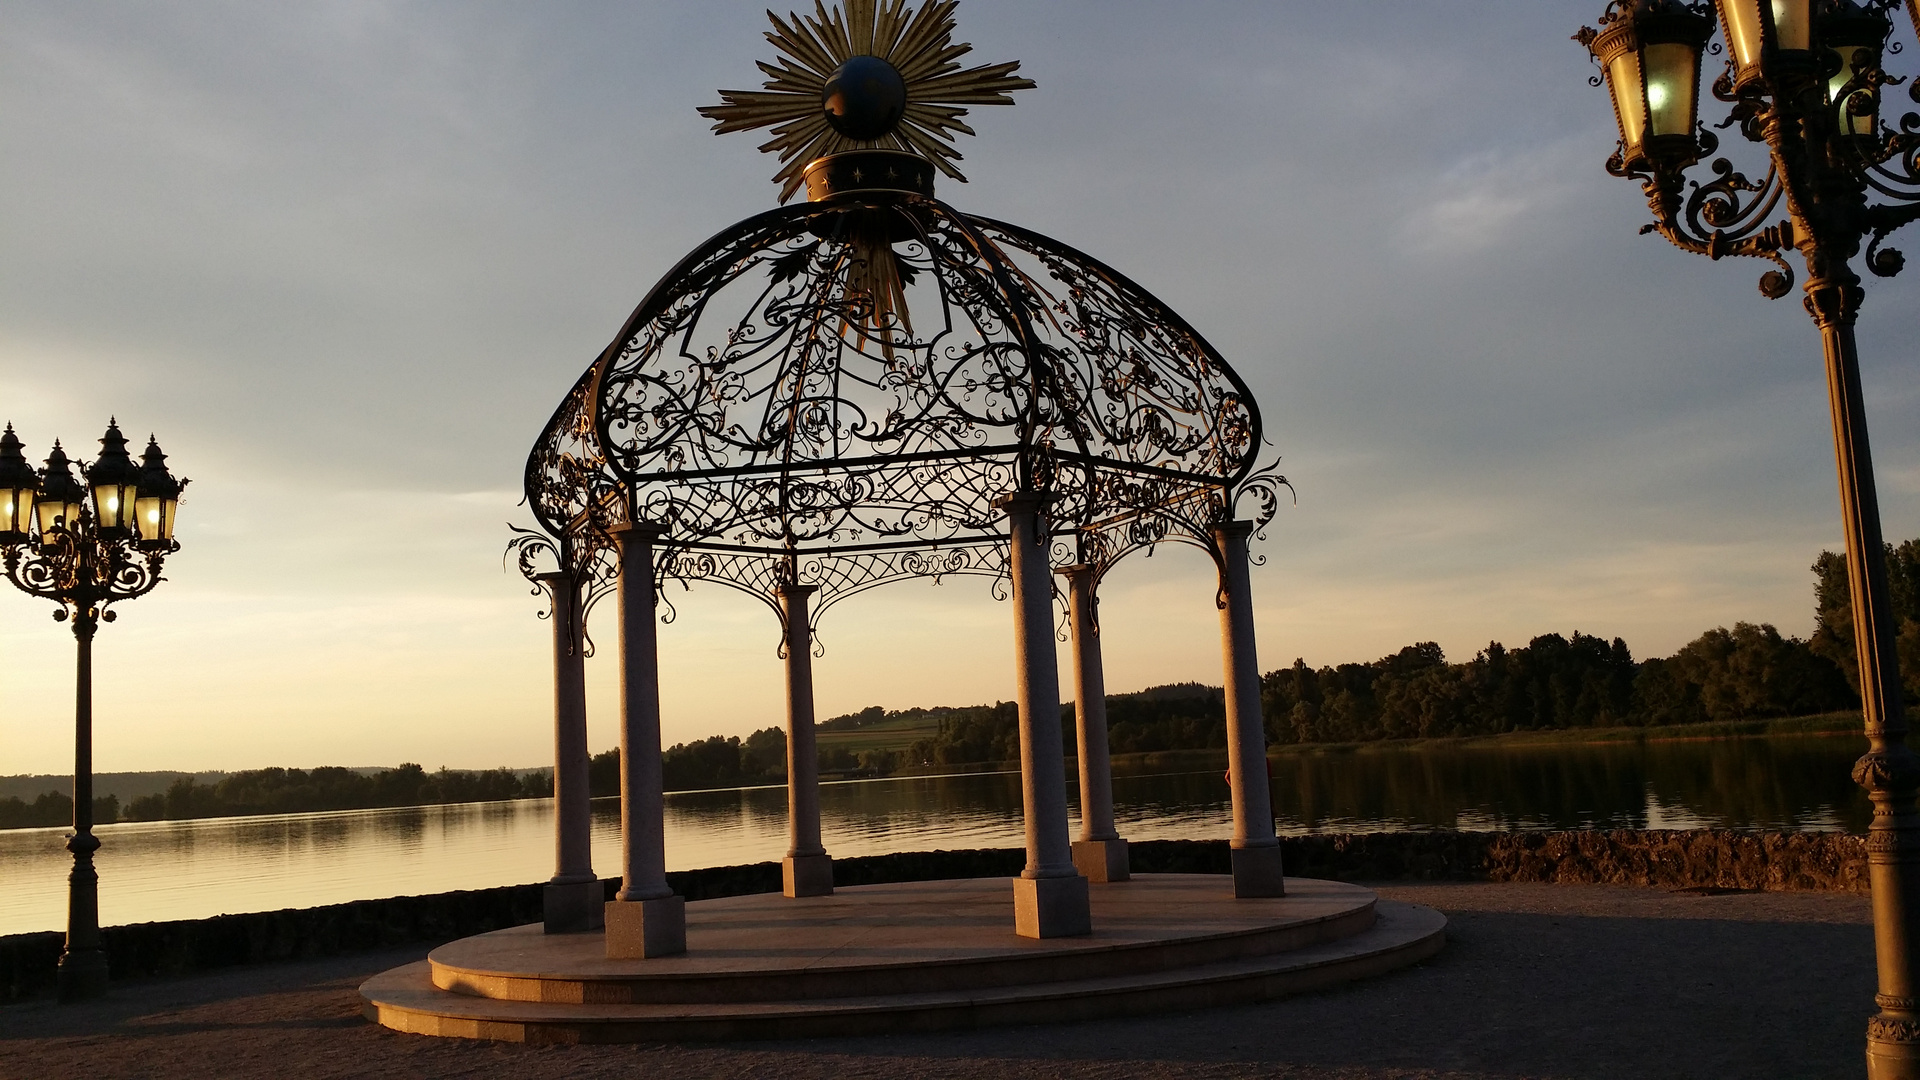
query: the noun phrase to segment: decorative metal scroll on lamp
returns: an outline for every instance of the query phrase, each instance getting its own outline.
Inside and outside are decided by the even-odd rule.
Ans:
[[[1246,512],[1263,525],[1273,515],[1284,476],[1255,466],[1263,429],[1247,385],[1185,320],[1122,274],[1068,245],[1017,226],[956,210],[932,194],[936,172],[961,181],[954,141],[970,105],[1011,104],[1010,92],[1033,87],[1012,62],[962,69],[969,45],[952,43],[954,0],[930,0],[911,12],[904,0],[850,0],[842,9],[772,19],[778,57],[762,90],[722,92],[723,104],[702,109],[720,133],[770,127],[783,203],[805,187],[808,199],[736,223],[687,256],[656,285],[554,415],[528,459],[526,499],[550,540],[515,543],[603,583],[608,527],[628,520],[662,525],[660,576],[735,586],[778,609],[774,591],[786,582],[818,586],[813,619],[842,598],[897,579],[1007,573],[1006,526],[995,500],[1017,492],[1043,494],[1056,562],[1110,566],[1129,552],[1164,542],[1193,543],[1219,559],[1213,526]]]

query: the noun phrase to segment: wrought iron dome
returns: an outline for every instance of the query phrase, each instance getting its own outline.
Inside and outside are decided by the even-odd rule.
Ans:
[[[935,158],[873,148],[827,155],[805,164],[809,201],[768,211],[725,229],[687,256],[653,288],[554,414],[528,460],[527,501],[557,548],[526,534],[515,542],[527,571],[542,550],[588,578],[590,598],[612,583],[607,527],[627,521],[661,526],[662,576],[720,581],[769,600],[784,582],[819,585],[816,615],[844,596],[887,581],[961,573],[1005,574],[1007,539],[1000,499],[1021,494],[1042,498],[1055,561],[1107,568],[1129,552],[1165,541],[1194,543],[1220,559],[1213,529],[1238,515],[1270,520],[1285,478],[1255,462],[1263,440],[1259,411],[1245,383],[1198,332],[1143,288],[1091,256],[1028,229],[957,210],[932,195]],[[953,2],[928,2],[909,19],[902,3],[853,3],[842,12],[775,22],[778,44],[798,25],[833,28],[843,41],[937,40],[944,63],[967,48],[947,46]],[[857,88],[823,93],[815,109],[885,114]],[[1014,64],[982,70],[1003,79]]]

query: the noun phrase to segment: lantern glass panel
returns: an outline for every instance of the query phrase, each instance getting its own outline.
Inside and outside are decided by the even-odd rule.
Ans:
[[[139,534],[142,540],[165,541],[172,539],[177,499],[141,496],[135,502]]]
[[[32,514],[36,493],[32,488],[10,489],[0,489],[0,533],[25,534],[30,531]]]
[[[1640,146],[1645,134],[1646,112],[1639,54],[1630,48],[1618,54],[1608,63],[1606,71],[1608,84],[1614,96],[1616,111],[1623,140],[1630,154]]]
[[[103,529],[113,529],[130,527],[132,523],[126,517],[136,497],[135,485],[111,483],[95,486],[94,491],[97,524]]]
[[[1733,49],[1737,68],[1743,73],[1756,66],[1760,57],[1762,40],[1759,5],[1771,0],[1720,0],[1719,4],[1724,35]]]
[[[1805,51],[1811,47],[1811,21],[1810,12],[1811,0],[1769,0],[1775,29],[1775,38],[1778,48],[1785,50]]]
[[[1874,135],[1877,130],[1877,97],[1868,95],[1875,107],[1867,113],[1857,116],[1850,116],[1847,112],[1847,100],[1841,96],[1843,89],[1857,74],[1856,57],[1867,51],[1854,46],[1846,46],[1831,50],[1839,60],[1840,71],[1830,79],[1828,87],[1828,99],[1838,110],[1841,131],[1855,135]],[[1856,90],[1855,97],[1862,91]]]
[[[81,507],[79,503],[70,503],[57,498],[50,500],[42,500],[36,503],[35,508],[42,536],[47,537],[56,529],[73,526],[77,526]]]
[[[1694,48],[1684,43],[1649,44],[1645,49],[1645,89],[1648,111],[1650,135],[1687,135],[1693,131],[1698,81],[1698,55]]]

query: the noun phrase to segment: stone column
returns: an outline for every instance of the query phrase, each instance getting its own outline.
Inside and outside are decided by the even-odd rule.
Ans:
[[[1092,565],[1082,564],[1060,569],[1069,587],[1069,611],[1074,663],[1078,761],[1082,817],[1081,835],[1071,846],[1075,866],[1090,882],[1115,882],[1129,880],[1127,841],[1118,836],[1114,822],[1101,641],[1095,611],[1096,570]]]
[[[618,588],[620,613],[622,889],[605,907],[606,951],[609,958],[649,958],[686,952],[684,899],[674,894],[665,877],[663,788],[660,735],[656,607],[653,547],[663,531],[658,525],[620,525],[613,530],[620,561]]]
[[[832,862],[822,846],[819,802],[818,755],[816,744],[809,616],[809,598],[818,586],[786,583],[777,589],[785,626],[786,665],[788,700],[787,763],[789,798],[789,850],[783,861],[783,892],[788,898],[827,895],[833,892]]]
[[[591,814],[584,664],[584,617],[580,587],[573,574],[550,572],[537,578],[550,595],[554,655],[555,739],[554,801],[556,841],[556,871],[543,892],[544,930],[549,934],[599,929],[603,920],[603,893],[591,865]]]
[[[1273,823],[1248,568],[1248,538],[1254,529],[1252,522],[1234,521],[1219,526],[1214,533],[1221,559],[1220,597],[1233,828],[1230,853],[1236,898],[1284,896],[1284,880],[1279,843]]]
[[[1030,492],[1007,496],[998,503],[1008,516],[1015,625],[1016,677],[1027,865],[1014,884],[1016,934],[1034,939],[1091,934],[1089,883],[1074,867],[1068,829],[1057,666],[1052,628],[1051,578],[1040,534],[1041,497]]]

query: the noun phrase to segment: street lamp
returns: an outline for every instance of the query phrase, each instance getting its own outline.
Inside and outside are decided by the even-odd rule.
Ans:
[[[76,751],[73,785],[73,833],[66,846],[73,855],[66,945],[59,962],[58,991],[64,1002],[103,994],[108,980],[107,958],[101,944],[93,854],[101,844],[92,834],[92,641],[99,622],[116,619],[108,604],[137,598],[158,586],[164,557],[180,549],[172,534],[179,496],[188,481],[172,478],[158,445],[150,441],[142,465],[134,465],[116,422],[110,422],[94,463],[80,466],[84,486],[57,440],[40,471],[28,462],[10,423],[0,435],[0,566],[11,583],[28,594],[58,603],[55,620],[70,622],[77,642]]]
[[[1920,1077],[1920,827],[1920,756],[1907,746],[1882,538],[1859,377],[1854,324],[1864,293],[1850,263],[1859,254],[1870,273],[1891,278],[1905,266],[1901,252],[1880,246],[1888,234],[1920,218],[1920,113],[1905,113],[1894,130],[1879,119],[1883,90],[1904,82],[1881,68],[1900,0],[1717,0],[1715,6],[1671,0],[1613,0],[1597,29],[1583,27],[1574,39],[1589,48],[1614,101],[1621,140],[1607,171],[1641,181],[1655,220],[1641,229],[1708,258],[1755,256],[1776,264],[1759,281],[1766,297],[1784,297],[1794,279],[1783,253],[1797,249],[1806,266],[1805,306],[1822,334],[1832,412],[1865,730],[1870,747],[1852,771],[1876,810],[1867,842],[1874,911],[1880,1011],[1868,1024],[1868,1074],[1878,1080]],[[1717,22],[1731,53],[1711,92],[1732,107],[1726,123],[1769,150],[1770,173],[1756,184],[1722,158],[1710,162],[1711,177],[1687,186],[1685,172],[1718,149],[1718,139],[1693,117],[1700,60],[1715,26]],[[1920,35],[1920,0],[1906,0],[1906,11]],[[1908,92],[1920,103],[1920,80]]]

